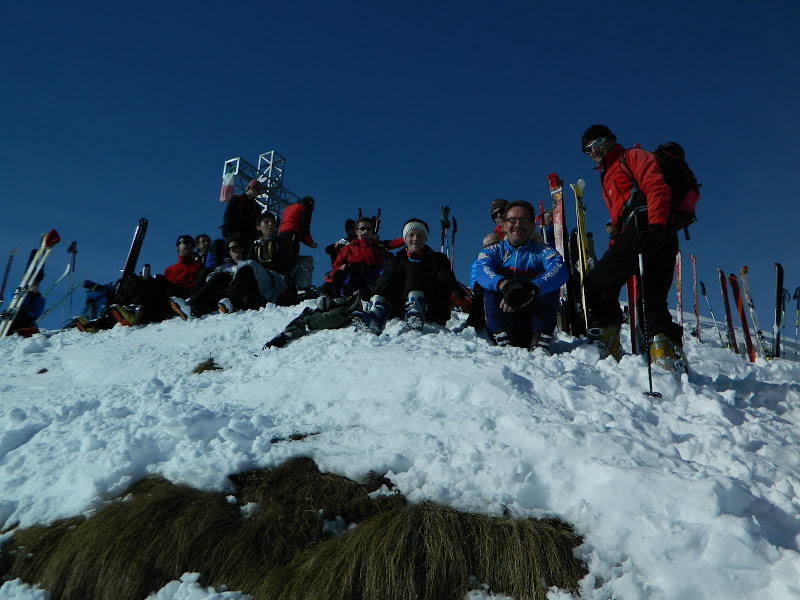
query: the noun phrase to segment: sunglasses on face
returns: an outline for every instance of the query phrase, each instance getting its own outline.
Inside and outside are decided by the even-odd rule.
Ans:
[[[243,250],[244,248],[244,246],[240,245],[232,245],[234,246],[229,246],[229,251],[235,251],[239,252]]]
[[[510,217],[504,219],[504,223],[508,223],[513,225],[518,223],[524,225],[533,223],[533,218],[523,217]]]
[[[373,231],[373,229],[369,227],[360,227],[356,229],[356,231],[361,232],[369,232]]]
[[[499,218],[500,217],[502,217],[503,213],[502,211],[497,211],[493,213],[492,214],[492,219],[495,220]]]
[[[584,154],[590,154],[591,150],[599,147],[607,141],[607,138],[603,137],[602,138],[598,138],[592,141],[585,146],[583,150]]]

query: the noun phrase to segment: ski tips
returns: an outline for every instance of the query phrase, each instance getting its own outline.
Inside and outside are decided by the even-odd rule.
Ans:
[[[46,235],[45,243],[45,247],[50,247],[60,242],[60,237],[58,233],[55,229],[51,229]]]
[[[554,172],[552,172],[547,175],[547,179],[549,184],[551,188],[559,186],[562,182],[561,178]]]

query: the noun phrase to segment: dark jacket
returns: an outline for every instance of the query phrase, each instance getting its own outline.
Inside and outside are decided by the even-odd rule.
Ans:
[[[270,239],[259,238],[253,242],[248,253],[248,259],[257,261],[263,267],[274,271],[282,275],[288,275],[292,268],[290,253],[286,251],[289,251],[289,245],[280,241],[276,236]]]
[[[224,213],[221,229],[222,236],[227,240],[235,233],[240,234],[240,239],[245,245],[249,245],[253,240],[260,236],[256,228],[257,220],[261,213],[261,208],[256,201],[251,199],[245,194],[239,194],[232,197],[228,203]]]

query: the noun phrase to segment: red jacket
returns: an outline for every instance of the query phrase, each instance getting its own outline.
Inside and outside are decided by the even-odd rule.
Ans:
[[[195,285],[199,271],[203,270],[203,265],[198,262],[191,256],[179,256],[177,263],[166,268],[164,272],[164,277],[173,284],[186,288],[191,288]]]
[[[331,279],[340,267],[351,264],[360,264],[368,267],[381,268],[388,253],[387,249],[374,240],[362,239],[354,239],[347,245],[340,248],[332,267],[330,274]]]
[[[659,224],[666,228],[670,211],[671,191],[665,181],[653,154],[635,146],[627,150],[617,143],[605,156],[602,164],[595,168],[601,171],[602,194],[614,227],[619,231],[624,230],[624,219],[627,215],[625,205],[629,198],[633,183],[629,174],[620,164],[620,159],[624,153],[626,166],[634,176],[639,188],[647,200],[648,225]]]
[[[299,202],[288,205],[283,211],[279,230],[279,234],[288,233],[293,233],[298,235],[300,240],[307,245],[311,246],[314,242],[310,234],[310,226],[311,212],[307,212],[306,208]]]

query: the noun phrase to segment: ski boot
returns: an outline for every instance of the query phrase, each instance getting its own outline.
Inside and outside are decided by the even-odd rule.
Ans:
[[[501,330],[501,331],[491,334],[491,336],[496,346],[501,347],[507,347],[511,345],[511,341],[509,332],[505,330]]]
[[[365,331],[370,332],[376,335],[380,335],[385,327],[388,315],[388,306],[385,300],[382,296],[373,296],[370,301],[367,310],[356,311],[351,314],[351,320],[357,331]]]
[[[83,316],[75,317],[74,322],[75,328],[82,332],[87,333],[96,333],[98,330],[90,320]]]
[[[651,364],[671,372],[679,380],[683,373],[688,374],[688,362],[681,346],[674,342],[664,334],[660,333],[655,335],[649,345],[649,349]]]
[[[235,312],[235,308],[229,298],[224,298],[218,302],[218,309],[220,313],[225,314],[229,314]]]
[[[609,356],[613,356],[618,363],[622,359],[622,350],[620,342],[620,325],[609,325],[602,328],[596,327],[588,330],[587,335],[589,342],[600,350],[601,361]]]
[[[191,312],[191,307],[188,301],[179,297],[170,297],[170,305],[173,311],[180,317],[184,320],[188,320],[194,318]]]
[[[135,326],[141,324],[143,321],[143,314],[140,306],[136,305],[131,305],[123,306],[119,304],[115,304],[111,306],[112,314],[118,323],[123,326]]]
[[[421,331],[424,327],[425,322],[424,309],[425,301],[423,292],[419,291],[411,291],[405,305],[405,315],[404,319],[407,326],[411,329]]]
[[[552,354],[551,347],[554,337],[552,334],[541,333],[539,332],[534,332],[528,349],[532,352],[537,351],[545,355],[549,356]]]

